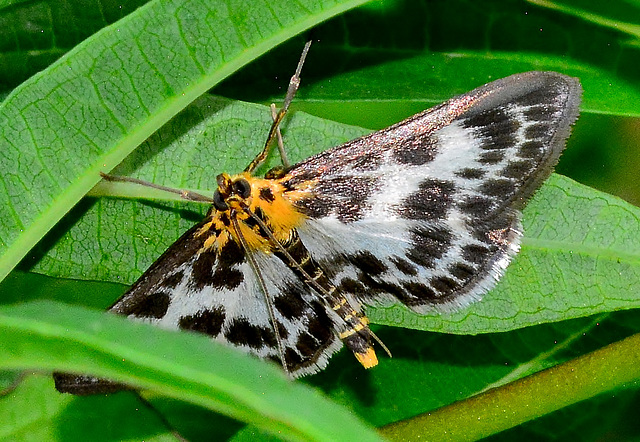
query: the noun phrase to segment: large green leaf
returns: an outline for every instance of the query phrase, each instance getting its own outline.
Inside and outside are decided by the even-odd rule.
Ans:
[[[304,386],[287,379],[277,366],[270,366],[256,359],[218,344],[212,344],[210,338],[200,335],[170,332],[153,328],[154,339],[148,333],[149,325],[134,323],[123,318],[100,314],[49,302],[43,302],[0,309],[0,340],[3,344],[0,354],[3,369],[39,366],[45,369],[64,369],[106,376],[219,411],[288,438],[332,441],[342,437],[360,440],[379,440],[373,431],[368,429],[351,415]]]
[[[626,33],[638,40],[640,39],[640,26],[634,20],[640,13],[640,5],[636,2],[631,1],[611,3],[609,4],[597,2],[586,2],[582,0],[548,1],[550,0],[526,0],[533,4],[559,11],[596,24],[600,26],[614,29],[617,31]],[[636,40],[635,44],[639,44]]]

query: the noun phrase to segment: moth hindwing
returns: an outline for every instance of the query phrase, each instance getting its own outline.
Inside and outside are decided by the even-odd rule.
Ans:
[[[263,158],[254,160],[245,172],[234,175],[220,174],[211,207],[204,220],[183,234],[111,308],[112,312],[167,327],[197,331],[259,357],[275,360],[293,377],[314,373],[326,366],[331,355],[345,344],[365,368],[377,365],[374,342],[362,305],[401,303],[417,312],[457,309],[477,300],[496,284],[521,244],[520,211],[532,194],[550,174],[563,149],[572,124],[577,117],[581,93],[579,80],[552,72],[527,72],[489,83],[392,126],[311,157],[293,166],[271,170],[263,179],[250,173]],[[78,394],[115,391],[121,385],[90,377],[56,374],[57,389]],[[274,138],[283,113],[275,119],[267,144]],[[285,110],[293,95],[287,94]]]

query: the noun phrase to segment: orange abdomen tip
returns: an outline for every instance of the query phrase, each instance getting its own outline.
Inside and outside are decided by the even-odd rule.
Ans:
[[[378,359],[373,348],[369,348],[363,353],[353,353],[357,359],[365,369],[368,369],[374,367],[378,364]]]

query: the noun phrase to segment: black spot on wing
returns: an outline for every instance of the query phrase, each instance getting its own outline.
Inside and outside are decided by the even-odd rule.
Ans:
[[[451,231],[445,227],[425,228],[420,228],[412,229],[411,236],[412,246],[407,252],[407,256],[411,261],[420,266],[427,268],[433,268],[435,261],[443,256],[444,252],[450,248],[453,235]]]
[[[533,141],[528,141],[523,143],[518,149],[517,155],[522,158],[536,158],[541,157],[544,150],[544,144],[540,141],[531,140]]]
[[[181,317],[178,324],[180,329],[194,331],[206,334],[210,336],[215,337],[220,334],[226,315],[223,306],[219,306],[214,308],[201,311],[192,315],[188,315]]]
[[[465,168],[455,172],[456,176],[469,180],[482,179],[486,175],[486,171],[478,168]]]
[[[485,165],[493,165],[502,162],[505,156],[503,151],[495,150],[497,151],[487,151],[480,154],[478,158],[478,162]]]
[[[383,262],[376,257],[369,251],[361,251],[356,254],[348,256],[348,260],[357,267],[361,271],[372,276],[376,276],[386,271],[388,268]]]
[[[394,256],[389,259],[396,267],[399,270],[404,274],[410,276],[415,276],[418,272],[416,267],[412,264],[406,260],[398,256]]]
[[[494,201],[493,199],[478,195],[471,195],[458,204],[459,209],[471,219],[486,218],[491,212],[494,207]]]
[[[511,180],[505,179],[490,179],[483,182],[479,189],[483,194],[488,196],[495,197],[500,197],[506,199],[515,193],[517,189],[515,182]]]
[[[462,256],[465,261],[476,264],[482,264],[487,261],[491,254],[491,250],[487,247],[483,245],[475,244],[469,244],[462,247]]]
[[[365,293],[366,289],[364,285],[360,282],[354,279],[350,278],[343,278],[337,286],[337,290],[341,293],[348,293],[356,295],[360,295]]]
[[[214,273],[211,280],[209,285],[216,289],[225,289],[232,290],[236,288],[241,284],[244,279],[244,274],[240,270],[233,268],[227,268],[226,270],[221,267],[219,267]]]
[[[406,282],[402,285],[407,291],[409,295],[405,300],[400,300],[404,303],[409,306],[423,305],[424,304],[430,302],[432,303],[437,301],[438,297],[434,290],[427,285],[420,282]]]
[[[454,279],[444,276],[438,276],[430,279],[430,286],[442,295],[447,295],[451,294],[459,289],[460,285]]]
[[[446,217],[456,190],[455,186],[452,182],[433,179],[426,179],[419,184],[418,190],[404,199],[396,209],[399,215],[405,218],[416,220],[433,220],[442,219]]]
[[[536,89],[529,93],[520,97],[515,101],[518,105],[523,106],[529,107],[538,106],[542,103],[547,103],[545,104],[550,105],[550,99],[556,96],[559,92],[558,87],[553,85],[549,85],[549,86]]]
[[[426,135],[419,137],[416,136],[397,140],[394,144],[391,151],[394,160],[401,164],[408,165],[423,165],[433,161],[437,153],[437,138]]]
[[[512,118],[506,110],[501,108],[493,108],[469,117],[462,122],[463,126],[472,130],[481,137],[482,143],[481,148],[489,150],[499,150],[509,148],[516,144],[516,134],[520,124],[517,119]]]
[[[277,344],[275,334],[271,328],[252,324],[247,318],[240,317],[234,319],[229,326],[224,335],[229,342],[236,345],[244,345],[257,350],[266,346],[270,348],[276,348]]]
[[[245,261],[245,254],[239,244],[230,239],[220,250],[218,257],[218,264],[208,281],[203,281],[203,285],[209,285],[217,289],[227,289],[231,290],[236,288],[241,284],[244,279],[244,274],[236,267]]]
[[[458,262],[448,266],[447,270],[448,270],[450,274],[462,281],[466,281],[473,277],[476,273],[475,269],[471,266],[465,263]]]
[[[284,355],[286,362],[287,366],[291,371],[301,368],[307,364],[303,364],[304,360],[303,360],[301,355],[296,351],[292,348],[288,347],[284,349]],[[279,359],[275,357],[275,361],[279,361]]]
[[[176,272],[162,281],[162,284],[161,282],[163,288],[172,289],[176,287],[184,278],[184,272],[181,270]]]
[[[291,371],[295,371],[311,366],[317,362],[320,356],[337,338],[334,332],[336,326],[327,314],[325,307],[316,302],[308,305],[304,315],[306,326],[301,329],[295,340],[293,348],[288,346],[284,349],[286,363]]]
[[[303,199],[295,204],[301,211],[303,213],[310,218],[314,219],[322,218],[328,216],[335,207],[335,203],[332,198],[326,197],[322,197],[314,195],[313,197]]]
[[[306,307],[306,305],[302,297],[309,292],[299,284],[288,282],[282,289],[282,294],[274,298],[274,307],[283,317],[289,320],[302,317],[304,311]]]
[[[314,337],[318,341],[328,344],[332,339],[335,326],[333,322],[329,317],[324,306],[318,303],[314,303],[311,307],[314,315],[310,315],[307,329],[308,333]]]
[[[295,203],[302,213],[311,218],[317,218],[326,216],[333,212],[342,223],[349,223],[361,219],[368,208],[367,200],[376,187],[377,179],[372,177],[356,176],[333,176],[319,181],[314,190],[314,195],[309,198],[303,199]]]
[[[289,335],[289,331],[283,323],[279,321],[276,321],[276,323],[280,339],[285,340],[287,339]]]
[[[309,334],[304,332],[299,335],[296,344],[296,348],[300,354],[306,356],[310,356],[316,353],[321,347],[321,342],[317,340]]]
[[[196,290],[200,290],[204,287],[211,284],[211,280],[212,280],[217,261],[217,252],[213,250],[208,250],[198,255],[193,263],[190,282]]]
[[[170,304],[171,299],[169,294],[163,291],[159,291],[139,298],[135,304],[130,305],[130,309],[128,313],[129,314],[139,318],[150,318],[159,319],[165,316],[166,313]]]
[[[374,278],[367,274],[361,273],[358,275],[358,279],[365,287],[365,291],[361,296],[361,298],[367,298],[374,299],[378,297],[382,294],[389,294],[404,303],[407,303],[406,298],[406,291],[400,286],[394,283],[392,283],[376,278]]]
[[[542,123],[538,123],[530,126],[526,127],[525,131],[525,135],[526,139],[545,139],[549,134],[554,133],[549,124]]]
[[[530,121],[551,121],[554,117],[555,112],[556,114],[556,109],[545,105],[538,105],[536,106],[532,106],[526,109],[523,114],[526,119]]]
[[[535,164],[529,161],[519,160],[521,161],[512,161],[507,164],[499,174],[507,178],[520,179],[524,176],[528,175],[531,171]]]
[[[377,169],[381,166],[384,159],[381,151],[371,151],[362,154],[355,157],[349,162],[349,166],[353,171],[362,172],[372,171]]]

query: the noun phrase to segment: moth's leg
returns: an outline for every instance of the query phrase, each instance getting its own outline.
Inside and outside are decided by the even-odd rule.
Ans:
[[[312,41],[308,41],[305,45],[299,61],[296,70],[289,83],[288,89],[284,99],[283,106],[278,112],[274,118],[263,149],[245,169],[245,172],[251,173],[261,164],[266,160],[273,140],[277,135],[280,123],[286,114],[291,103],[300,84],[300,77],[301,71]]]
[[[100,172],[101,177],[106,181],[117,182],[127,182],[164,191],[170,193],[177,194],[183,199],[192,201],[212,203],[213,199],[198,193],[187,190],[173,188],[130,177],[110,175]]]

